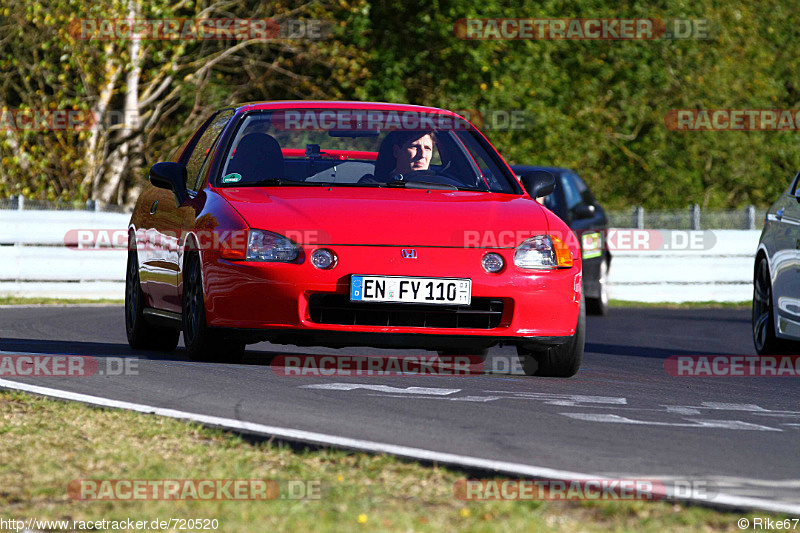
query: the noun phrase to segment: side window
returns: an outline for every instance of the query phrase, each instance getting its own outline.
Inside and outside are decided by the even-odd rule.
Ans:
[[[480,150],[480,145],[477,139],[469,132],[464,132],[458,131],[457,134],[462,144],[467,150],[482,177],[481,181],[485,180],[484,188],[487,184],[490,189],[507,193],[514,193],[513,186],[504,179],[501,170],[493,161],[484,159],[480,154],[487,152],[484,150]],[[474,185],[481,187],[481,182]]]
[[[568,174],[563,177],[561,181],[564,188],[564,195],[567,211],[571,211],[583,201],[580,192],[571,176]]]
[[[561,180],[556,179],[556,188],[553,193],[550,194],[544,198],[544,205],[550,210],[557,214],[558,214],[558,199],[557,197],[558,193],[557,189]]]
[[[220,134],[235,112],[233,109],[220,111],[212,120],[197,142],[186,164],[187,168],[187,188],[191,190],[197,190],[201,176],[206,169],[210,160],[209,155],[212,151]]]
[[[577,188],[580,193],[583,203],[590,205],[596,205],[596,200],[586,184],[577,174],[571,173],[572,178],[576,184]]]
[[[790,195],[795,196],[797,196],[800,191],[798,191],[798,188],[800,188],[800,173],[799,171],[795,178],[792,187],[791,185]]]

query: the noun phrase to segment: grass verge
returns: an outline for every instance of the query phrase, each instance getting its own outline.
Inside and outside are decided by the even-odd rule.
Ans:
[[[709,301],[687,302],[643,302],[622,300],[610,299],[609,304],[610,307],[647,308],[689,309],[703,309],[707,308],[720,309],[749,309],[752,305],[752,301],[728,302]]]
[[[0,305],[66,305],[89,304],[113,305],[124,304],[124,299],[68,299],[41,297],[22,297],[6,296],[0,298]]]
[[[266,442],[251,444],[239,436],[172,419],[118,410],[107,410],[0,389],[0,504],[5,519],[88,520],[163,520],[171,518],[218,519],[220,531],[265,531],[280,530],[351,531],[355,530],[416,531],[738,531],[737,520],[744,515],[668,502],[561,502],[517,501],[465,502],[454,498],[453,483],[468,476],[450,469],[424,466],[388,456],[330,450],[300,451]],[[271,479],[283,487],[291,480],[319,482],[320,499],[253,501],[75,501],[66,494],[69,482],[80,479]],[[758,512],[743,516],[766,516],[770,513]]]

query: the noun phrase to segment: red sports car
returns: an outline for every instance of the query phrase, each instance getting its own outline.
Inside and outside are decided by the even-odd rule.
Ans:
[[[517,178],[486,138],[461,116],[442,109],[380,102],[256,102],[215,112],[167,162],[158,163],[150,170],[150,186],[138,198],[129,226],[130,246],[126,282],[126,332],[132,348],[173,350],[182,331],[188,355],[197,360],[239,361],[247,344],[258,342],[336,347],[361,346],[431,349],[443,354],[484,355],[497,342],[515,344],[527,374],[569,377],[577,372],[583,355],[585,313],[581,293],[581,253],[573,234],[563,222],[534,199],[553,192],[554,176],[539,170]]]

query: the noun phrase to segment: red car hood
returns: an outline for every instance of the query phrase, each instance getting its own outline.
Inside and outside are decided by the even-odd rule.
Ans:
[[[243,217],[251,227],[280,233],[304,244],[334,244],[365,245],[515,247],[523,238],[548,231],[548,223],[542,206],[527,197],[508,194],[417,189],[326,187],[245,187],[216,189]]]

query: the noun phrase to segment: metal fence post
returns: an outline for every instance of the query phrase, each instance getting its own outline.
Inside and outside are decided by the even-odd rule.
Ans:
[[[633,210],[633,227],[637,229],[644,229],[644,208],[641,206],[635,206]]]
[[[755,207],[752,205],[748,205],[745,209],[745,229],[750,230],[755,230]]]
[[[18,206],[18,210],[22,211],[23,209],[24,211],[24,197],[21,193],[17,198]]]
[[[700,206],[697,204],[690,204],[690,230],[700,230]]]

